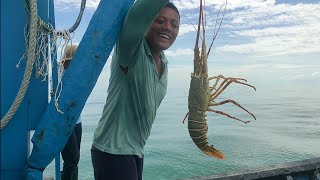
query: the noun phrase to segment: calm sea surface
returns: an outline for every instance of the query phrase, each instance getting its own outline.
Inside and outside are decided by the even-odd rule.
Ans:
[[[181,123],[187,112],[187,103],[189,78],[169,83],[167,94],[158,111],[151,134],[145,147],[144,171],[143,176],[145,180],[164,179],[175,179],[210,175],[218,173],[255,168],[262,166],[295,161],[315,157],[320,157],[320,97],[318,93],[320,88],[308,87],[296,84],[291,86],[278,87],[262,86],[263,83],[258,83],[256,92],[249,88],[237,85],[231,85],[221,96],[217,101],[228,99],[234,99],[257,116],[256,122],[242,110],[232,105],[223,105],[217,109],[245,120],[253,120],[248,125],[213,113],[207,113],[207,117],[209,129],[208,136],[209,142],[226,154],[227,160],[218,160],[204,155],[194,144],[188,134],[187,124]],[[79,180],[93,180],[93,171],[91,161],[90,150],[94,131],[99,120],[106,96],[106,87],[104,88],[95,88],[87,102],[82,114],[83,131],[81,149],[81,157],[79,167]],[[54,169],[54,162],[45,171],[45,176],[52,176]]]

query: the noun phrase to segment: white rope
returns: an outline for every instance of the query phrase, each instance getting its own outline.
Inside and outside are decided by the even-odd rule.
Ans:
[[[73,32],[77,27],[81,19],[85,4],[86,0],[82,0],[81,11],[79,15],[76,23],[69,29],[60,31],[56,31],[52,26],[52,25],[45,22],[38,16],[37,9],[37,4],[36,0],[31,0],[30,5],[30,9],[28,3],[25,4],[27,11],[30,15],[30,19],[27,23],[24,31],[25,35],[25,43],[26,51],[20,59],[16,67],[19,68],[21,61],[26,58],[27,59],[25,72],[23,78],[22,83],[19,90],[17,95],[13,103],[5,116],[1,120],[0,125],[0,129],[4,128],[11,119],[19,107],[24,97],[29,85],[32,73],[33,67],[35,64],[36,72],[35,76],[37,79],[41,76],[43,78],[42,81],[45,81],[49,74],[49,61],[51,60],[52,69],[54,65],[52,62],[57,62],[56,56],[50,56],[57,53],[57,43],[58,37],[62,38],[58,46],[60,45],[62,40],[64,40],[63,46],[61,52],[61,57],[64,49],[70,41],[72,42],[72,36]],[[59,80],[55,92],[55,104],[56,110],[60,113],[64,114],[59,108],[59,103],[58,103],[62,89],[62,82]],[[28,27],[29,23],[29,30],[27,31]]]
[[[3,118],[1,119],[0,128],[1,129],[7,125],[7,124],[11,119],[17,110],[21,103],[24,97],[29,85],[31,74],[32,76],[32,71],[35,58],[35,53],[37,41],[36,41],[38,21],[37,12],[37,4],[36,0],[31,0],[31,12],[30,19],[29,40],[29,45],[27,51],[27,60],[26,67],[24,75],[23,80],[18,93],[14,101],[9,110]]]
[[[56,88],[55,91],[54,96],[55,106],[58,113],[64,114],[64,112],[59,109],[59,99],[61,95],[62,89],[63,89],[62,78],[60,78],[59,80],[58,78],[58,83]],[[69,47],[72,47],[72,38],[69,30],[63,30],[65,31],[54,32],[57,33],[55,34],[60,33],[60,35],[64,40],[64,44],[62,46],[61,52],[60,56],[62,60],[63,57],[63,53],[65,50],[65,49],[69,43],[69,41],[71,42],[71,46]],[[60,65],[59,70],[63,69],[64,72],[64,61],[60,61]],[[60,42],[61,44],[61,41]],[[62,75],[62,72],[61,73]]]
[[[55,54],[56,50],[56,46],[57,34],[52,32],[54,31],[54,30],[50,24],[45,24],[45,22],[38,17],[38,25],[36,29],[36,39],[37,45],[36,43],[35,58],[35,64],[36,72],[35,76],[37,80],[40,76],[43,78],[42,81],[46,81],[47,76],[48,78],[49,70],[49,61],[55,62],[56,58],[57,57],[51,57],[52,54]],[[29,37],[29,33],[25,30],[25,35],[26,49],[28,49],[28,44],[27,44]],[[22,57],[20,59],[16,67],[19,68],[20,66],[21,61],[26,57],[26,53],[24,53]],[[27,28],[27,24],[25,28],[26,30]]]

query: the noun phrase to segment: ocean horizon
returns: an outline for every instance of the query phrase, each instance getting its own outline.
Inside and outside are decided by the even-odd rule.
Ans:
[[[216,174],[243,170],[312,158],[320,156],[320,120],[320,97],[316,94],[320,91],[319,84],[312,86],[301,81],[282,81],[276,78],[265,82],[261,79],[267,79],[268,73],[265,78],[249,75],[244,71],[230,74],[234,76],[247,78],[249,83],[256,86],[257,91],[245,86],[233,83],[217,98],[217,102],[231,98],[256,115],[257,121],[248,114],[236,106],[228,104],[215,108],[244,120],[251,120],[249,124],[245,124],[217,114],[207,112],[208,134],[209,143],[227,155],[225,161],[209,157],[202,153],[191,140],[187,128],[187,123],[183,124],[182,121],[187,112],[187,105],[191,68],[179,67],[170,67],[169,72],[169,78],[167,94],[158,110],[150,136],[145,146],[143,180],[163,179],[167,180],[188,178],[198,176],[206,176]],[[107,94],[109,65],[106,65],[82,112],[82,120],[83,130],[81,146],[81,156],[79,164],[79,180],[94,180],[90,151],[94,132],[100,118]],[[54,176],[54,160],[44,172],[44,176]],[[228,70],[222,68],[223,72],[215,71],[225,75]]]
[[[179,34],[173,46],[165,52],[169,62],[169,69],[167,94],[159,108],[148,140],[145,146],[143,180],[168,180],[202,176],[254,168],[306,159],[320,156],[320,95],[320,83],[319,39],[317,35],[319,31],[319,3],[312,1],[267,1],[261,0],[254,3],[250,1],[236,1],[228,3],[226,15],[208,60],[209,75],[213,76],[221,74],[226,76],[246,78],[248,82],[256,87],[257,91],[238,84],[231,84],[219,97],[217,101],[232,99],[236,101],[255,115],[258,120],[253,120],[251,116],[239,108],[228,104],[216,108],[244,120],[252,120],[248,125],[214,113],[207,112],[208,134],[208,142],[226,154],[226,160],[219,160],[207,156],[200,151],[190,138],[187,127],[182,121],[188,110],[188,98],[190,75],[192,71],[193,49],[195,45],[196,31],[193,26],[197,23],[198,1],[173,0],[181,12],[181,25]],[[93,134],[100,118],[107,94],[110,64],[109,60],[87,102],[82,113],[83,130],[79,168],[79,180],[94,180],[90,149],[92,144]],[[224,2],[216,1],[207,3],[208,21],[206,40],[208,46],[216,29],[214,25],[216,21],[219,8]],[[68,11],[64,11],[66,2],[57,5],[56,27],[63,28],[71,23],[71,19],[66,19],[70,14],[77,18],[77,12],[72,8]],[[85,10],[83,20],[74,39],[75,42],[80,42],[95,8]],[[45,170],[49,174],[54,172],[53,163]]]

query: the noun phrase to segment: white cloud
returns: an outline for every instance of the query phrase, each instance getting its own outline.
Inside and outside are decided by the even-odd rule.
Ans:
[[[188,56],[193,55],[194,51],[195,50],[191,49],[187,48],[188,49],[178,49],[174,51],[170,51],[170,50],[165,51],[166,56],[174,57],[181,56]]]
[[[290,81],[295,80],[301,80],[305,78],[305,74],[300,74],[291,76],[282,77],[283,80],[292,80]]]
[[[314,77],[319,77],[320,76],[320,72],[313,72],[311,76]]]
[[[281,69],[292,69],[303,68],[303,66],[302,65],[288,64],[276,64],[272,66],[274,67],[272,68]]]
[[[179,36],[181,36],[190,32],[196,32],[196,31],[195,27],[191,24],[181,24],[179,28]]]
[[[234,38],[243,39],[247,39],[247,42],[236,44],[231,43],[219,48],[219,51],[227,52],[246,53],[254,54],[258,56],[274,56],[293,55],[311,53],[320,53],[320,37],[317,35],[320,34],[320,15],[320,4],[298,4],[296,5],[282,4],[263,7],[249,8],[244,11],[235,11],[231,13],[229,17],[230,21],[226,23],[230,26],[229,34]]]
[[[275,0],[245,0],[247,1],[239,0],[234,0],[230,1],[230,0],[226,3],[228,4],[228,9],[231,9],[244,8],[252,7],[250,8],[259,7],[265,7],[270,6],[275,4]],[[173,2],[177,7],[179,10],[194,9],[199,8],[199,0],[173,0]],[[221,8],[219,7],[227,1],[225,0],[206,0],[205,3],[206,3],[206,7],[210,7],[211,6],[217,8],[215,9]]]
[[[56,10],[63,11],[70,10],[74,10],[74,8],[78,8],[80,11],[81,0],[56,0],[55,2],[55,6]],[[101,0],[86,0],[86,8],[92,9],[96,9],[100,1]]]
[[[312,4],[301,3],[295,4],[276,4],[276,0],[228,0],[227,10],[220,34],[218,36],[219,41],[223,40],[223,43],[215,45],[217,51],[227,53],[236,53],[250,55],[256,57],[264,57],[311,54],[320,54],[320,3]],[[199,0],[172,0],[182,13],[182,23],[180,27],[179,38],[188,41],[186,37],[192,34],[188,32],[196,32],[194,27],[190,21],[196,24],[198,11],[194,11],[199,7]],[[207,30],[208,34],[213,32],[214,25],[217,13],[215,12],[226,0],[206,0],[207,20]],[[56,0],[55,5],[57,10],[73,10],[80,7],[81,0]],[[87,0],[86,8],[95,10],[101,0]],[[191,19],[186,21],[184,15]],[[185,53],[182,49],[178,53]],[[178,56],[173,54],[169,55]]]
[[[225,34],[218,35],[218,38],[228,39],[228,43],[218,47],[217,51],[224,52],[233,52],[243,54],[248,54],[260,57],[273,56],[281,56],[313,53],[320,53],[320,28],[320,3],[314,4],[299,3],[297,4],[276,4],[275,0],[233,0],[228,2],[227,10],[222,27]],[[206,0],[207,18],[207,32],[212,32],[213,30],[217,12],[215,11],[226,1],[222,0]],[[174,2],[181,11],[192,12],[188,10],[199,8],[199,1],[195,0],[175,0]],[[188,15],[195,21],[196,15]],[[190,26],[185,27],[190,27],[188,30],[193,30]],[[182,33],[181,36],[185,35],[187,33]]]
[[[311,53],[320,53],[320,37],[316,34],[320,34],[320,24],[310,24],[308,25],[296,25],[284,27],[273,27],[261,29],[251,29],[239,31],[234,31],[235,36],[239,38],[248,38],[254,42],[239,44],[232,44],[223,46],[217,50],[225,52],[250,53],[255,53],[258,55],[266,56],[285,55],[289,55]],[[320,17],[319,20],[320,23]]]

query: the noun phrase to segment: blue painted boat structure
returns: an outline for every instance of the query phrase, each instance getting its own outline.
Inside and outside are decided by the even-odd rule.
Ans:
[[[268,166],[255,169],[251,169],[238,172],[225,173],[219,174],[203,177],[196,177],[183,180],[320,180],[320,157],[314,158],[304,160],[281,164]]]
[[[59,101],[59,107],[63,114],[57,112],[52,100],[47,106],[48,86],[40,81],[32,78],[27,94],[18,110],[10,122],[1,131],[1,179],[6,180],[35,179],[42,179],[42,170],[60,153],[73,129],[78,118],[107,60],[118,37],[123,20],[130,6],[133,4],[134,0],[101,0],[99,6],[94,14],[74,56],[74,60],[62,79],[63,87]],[[5,115],[12,103],[20,86],[23,74],[23,70],[16,70],[15,66],[25,51],[24,30],[28,17],[23,2],[24,1],[12,0],[10,1],[1,1],[1,119]],[[50,18],[54,18],[54,14],[49,13],[48,8],[53,9],[53,0],[38,1],[38,8],[39,16],[47,23]],[[28,159],[29,139],[29,130],[36,129],[32,138],[33,148]],[[21,67],[25,66],[24,62]]]
[[[0,180],[42,179],[42,170],[46,168],[51,161],[59,154],[71,133],[88,97],[96,83],[97,79],[103,68],[118,37],[122,22],[130,6],[133,4],[134,0],[101,0],[99,5],[90,22],[89,26],[80,43],[71,65],[62,78],[63,88],[59,102],[59,109],[65,113],[63,114],[58,113],[54,105],[54,100],[47,104],[48,90],[48,84],[39,80],[32,76],[28,91],[19,108],[9,123],[0,131],[1,145],[1,167]],[[22,80],[24,69],[26,64],[24,60],[20,65],[20,69],[16,69],[16,65],[26,50],[24,32],[28,17],[25,7],[24,2],[20,0],[2,0],[1,5],[1,93],[1,120],[4,116],[10,107],[16,96]],[[299,180],[320,179],[320,158],[313,159],[276,166],[266,167],[265,168],[234,173],[192,178],[190,180],[199,179],[214,180],[245,179],[278,180],[276,179]],[[38,1],[38,14],[44,22],[54,24],[54,12],[53,0]],[[29,147],[30,130],[36,129],[32,139],[33,147],[30,157]],[[56,83],[57,76],[53,74],[54,86]],[[58,72],[54,68],[52,72]],[[56,178],[59,179],[59,171]]]
[[[102,0],[93,16],[88,28],[84,35],[74,56],[74,61],[71,62],[70,68],[66,72],[62,80],[63,88],[59,102],[59,107],[63,114],[57,112],[53,100],[49,105],[46,111],[42,117],[37,127],[32,139],[33,149],[28,160],[28,172],[27,179],[40,179],[42,176],[41,170],[45,168],[63,148],[68,139],[83,108],[101,72],[103,67],[107,60],[118,37],[123,20],[129,8],[133,4],[133,0],[113,0],[115,1]]]
[[[42,115],[47,107],[48,88],[47,81],[43,82],[39,79],[36,79],[35,76],[31,76],[28,90],[19,108],[9,123],[4,128],[0,130],[1,153],[0,176],[0,180],[19,180],[24,179],[25,173],[25,169],[29,152],[30,131],[35,129]],[[1,89],[0,93],[1,105],[1,119],[4,117],[14,100],[20,87],[23,78],[26,61],[24,58],[21,62],[19,70],[16,67],[20,59],[26,51],[25,44],[24,30],[27,23],[28,15],[23,1],[19,0],[1,0],[1,60],[0,64],[1,70]],[[54,22],[53,9],[53,0],[38,1],[38,15],[45,23]],[[33,69],[33,74],[35,73],[35,69]],[[51,11],[48,8],[50,7]]]

